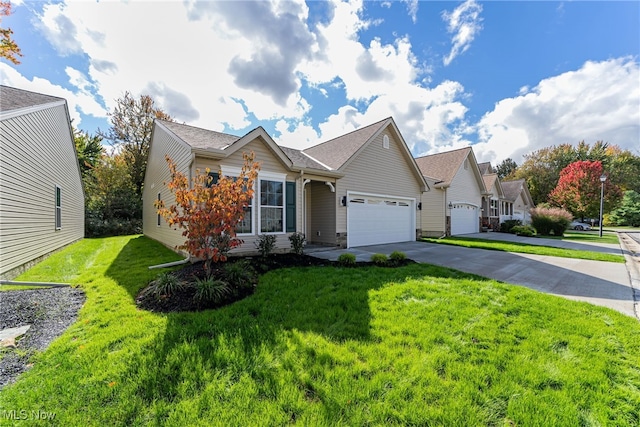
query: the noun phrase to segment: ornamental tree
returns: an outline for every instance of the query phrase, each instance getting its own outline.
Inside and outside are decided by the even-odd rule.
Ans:
[[[182,234],[187,240],[177,249],[185,249],[190,255],[205,260],[205,271],[210,275],[212,262],[226,261],[229,251],[243,243],[236,235],[236,227],[243,218],[254,194],[253,188],[259,168],[259,163],[255,162],[253,153],[249,154],[243,153],[244,164],[239,175],[235,177],[225,177],[219,172],[219,180],[214,184],[208,168],[203,174],[198,169],[190,184],[186,175],[177,170],[177,166],[169,156],[165,156],[171,175],[171,181],[166,184],[175,197],[175,204],[166,208],[162,200],[154,202],[158,213],[164,218],[170,226],[184,229]]]
[[[4,58],[13,63],[14,64],[21,64],[17,57],[22,56],[20,48],[12,37],[14,31],[10,28],[0,28],[0,58]],[[3,16],[9,16],[11,13],[11,3],[8,1],[0,1],[0,22]]]
[[[600,178],[603,173],[602,161],[575,161],[562,169],[556,188],[549,195],[549,201],[553,204],[564,208],[571,212],[575,217],[594,217],[598,215],[600,204],[601,183]],[[608,180],[605,184],[605,190],[604,199],[606,208],[609,208],[619,201],[621,195],[619,187]]]

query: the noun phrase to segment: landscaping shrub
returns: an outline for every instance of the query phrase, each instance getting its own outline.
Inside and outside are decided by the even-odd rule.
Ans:
[[[405,253],[401,251],[394,251],[390,254],[389,259],[392,261],[396,263],[399,263],[403,261],[407,258]]]
[[[521,236],[530,237],[537,235],[536,234],[536,230],[532,227],[528,225],[517,225],[513,227],[512,226],[511,233]]]
[[[231,293],[231,288],[228,283],[212,277],[208,277],[203,279],[197,279],[195,282],[195,290],[194,299],[201,304],[216,304],[222,301],[225,297]]]
[[[537,207],[530,210],[532,221],[532,225],[539,235],[551,235],[552,233],[557,236],[562,236],[564,232],[568,227],[573,217],[567,210],[559,208],[555,208]]]
[[[289,239],[291,243],[292,252],[296,254],[301,255],[303,254],[304,246],[304,245],[306,241],[305,235],[302,233],[297,232],[290,235]]]
[[[342,253],[344,254],[339,255],[338,259],[337,259],[340,264],[347,266],[351,266],[356,264],[356,257],[354,254],[350,253]]]
[[[522,225],[522,221],[518,219],[513,219],[511,220],[506,220],[500,224],[500,232],[509,233],[514,233],[512,230],[514,227]]]
[[[274,235],[270,235],[263,234],[259,236],[258,240],[255,245],[258,250],[260,254],[263,258],[269,256],[274,250],[277,237]]]
[[[386,265],[388,260],[387,255],[378,253],[371,255],[371,259],[370,257],[371,262],[372,262],[377,265]]]
[[[183,289],[183,283],[174,275],[170,272],[164,272],[159,274],[152,285],[151,290],[152,294],[157,298],[169,295],[173,295]]]
[[[241,292],[250,288],[257,282],[256,272],[247,260],[233,262],[224,264],[223,269],[224,277],[232,289]]]

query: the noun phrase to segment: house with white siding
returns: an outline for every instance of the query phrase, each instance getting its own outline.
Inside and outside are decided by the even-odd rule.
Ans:
[[[520,220],[524,223],[530,223],[531,221],[530,210],[535,207],[532,197],[528,189],[528,185],[524,179],[518,180],[500,182],[504,192],[504,200],[510,205],[510,210],[502,213],[501,221],[509,219],[516,219]]]
[[[191,177],[207,168],[227,176],[237,174],[243,163],[243,152],[253,152],[261,167],[255,187],[255,195],[238,235],[245,243],[232,252],[238,254],[255,252],[255,243],[263,233],[277,236],[276,245],[279,250],[289,250],[288,236],[295,232],[304,233],[309,243],[348,247],[415,240],[421,229],[419,210],[422,206],[420,197],[429,188],[393,119],[388,118],[304,150],[279,146],[260,126],[241,137],[157,119],[154,124],[143,194],[143,234],[174,248],[185,241],[180,231],[170,227],[157,213],[153,203],[160,199],[169,207],[175,200],[166,185],[170,179],[165,154],[177,162],[179,170]],[[276,198],[262,197],[265,191],[275,194]]]
[[[53,252],[84,237],[84,192],[66,100],[56,97],[0,85],[0,278],[7,280],[16,276],[24,270]]]
[[[482,215],[482,198],[488,196],[484,181],[471,146],[460,149],[416,158],[415,160],[421,172],[433,190],[424,194],[422,200],[423,208],[421,212],[422,235],[426,237],[438,237],[446,235],[459,235],[479,232]]]

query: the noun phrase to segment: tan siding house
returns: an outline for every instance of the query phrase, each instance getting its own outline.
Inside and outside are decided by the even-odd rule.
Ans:
[[[425,215],[422,234],[426,236],[434,236],[438,234],[456,235],[474,233],[479,232],[482,213],[482,198],[488,195],[475,156],[470,146],[462,149],[416,158],[416,162],[424,176],[437,181],[431,188],[443,191],[443,200],[432,195],[422,195],[427,206],[442,202],[444,206],[444,221],[429,220]]]
[[[421,235],[424,237],[440,237],[446,234],[446,209],[445,200],[446,188],[437,185],[441,183],[439,179],[424,177],[431,190],[422,194],[421,200],[422,204],[420,212],[421,222]]]
[[[14,277],[52,252],[84,237],[84,192],[66,103],[64,99],[0,85],[0,277],[6,280]]]
[[[181,158],[181,170],[194,176],[196,169],[218,171],[227,176],[237,174],[243,163],[242,152],[253,152],[261,167],[250,212],[251,217],[244,220],[250,227],[239,236],[245,243],[233,252],[238,254],[255,252],[255,244],[261,234],[273,234],[277,236],[277,248],[284,251],[290,248],[289,235],[294,232],[304,233],[309,243],[336,246],[360,246],[368,244],[415,240],[417,231],[421,230],[421,218],[418,213],[422,194],[428,187],[421,174],[392,117],[303,151],[277,145],[262,128],[258,128],[241,137],[206,130],[164,121],[156,121],[152,137],[144,194],[144,234],[172,247],[185,241],[180,231],[171,229],[161,221],[159,226],[154,202],[160,194],[167,205],[173,203],[164,183],[168,181],[168,170],[164,160],[165,154],[174,153]],[[281,208],[276,206],[276,221],[265,216],[267,208],[261,205],[261,194],[268,184],[285,192],[282,196]]]

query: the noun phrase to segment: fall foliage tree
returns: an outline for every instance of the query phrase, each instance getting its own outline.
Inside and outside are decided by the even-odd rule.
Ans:
[[[122,98],[116,99],[116,106],[113,111],[109,113],[111,127],[107,133],[98,131],[99,135],[109,141],[120,150],[127,164],[128,170],[138,195],[141,198],[149,151],[149,147],[154,119],[159,119],[172,121],[173,119],[160,108],[156,106],[152,98],[147,95],[141,95],[137,100],[128,90]]]
[[[0,28],[0,57],[4,58],[15,64],[19,64],[20,62],[17,57],[23,56],[19,47],[16,42],[12,39],[13,31],[11,28]],[[0,22],[3,16],[9,16],[11,13],[11,3],[8,1],[0,1]]]
[[[237,177],[224,177],[220,171],[217,183],[213,182],[208,169],[203,173],[197,170],[190,187],[187,175],[177,170],[177,166],[169,156],[166,157],[172,180],[166,184],[175,197],[175,203],[166,208],[163,200],[155,201],[157,212],[167,221],[170,226],[184,229],[182,235],[186,237],[185,243],[177,248],[186,250],[189,254],[205,261],[205,269],[209,274],[212,262],[226,261],[229,251],[243,243],[236,235],[236,227],[244,216],[245,208],[249,206],[254,193],[254,184],[260,165],[254,161],[254,154],[245,154],[243,167]]]
[[[604,173],[602,162],[585,160],[571,163],[561,171],[557,187],[549,194],[549,201],[554,204],[570,211],[574,216],[579,218],[594,217],[599,214],[601,185],[600,177]],[[609,209],[620,200],[621,194],[617,185],[608,180],[605,184],[604,200],[606,209]]]

